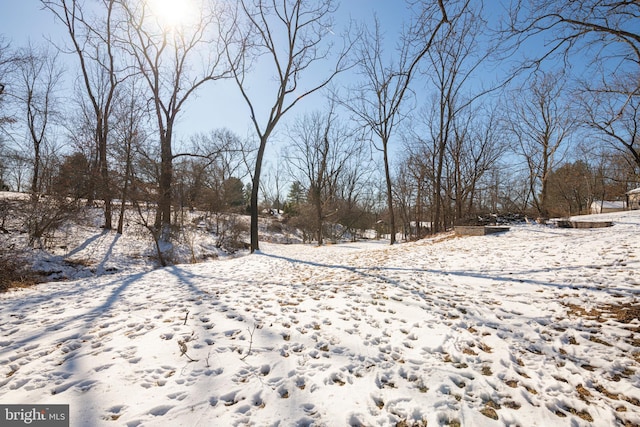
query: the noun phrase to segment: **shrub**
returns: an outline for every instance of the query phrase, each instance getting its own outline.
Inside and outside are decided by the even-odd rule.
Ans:
[[[52,238],[56,230],[66,221],[76,217],[81,209],[81,205],[78,201],[70,200],[65,197],[41,196],[32,196],[22,211],[25,212],[25,225],[29,235],[29,244],[35,247],[44,248],[48,239]]]
[[[246,249],[247,245],[243,239],[249,230],[247,224],[241,220],[242,219],[235,215],[229,215],[225,220],[222,226],[219,230],[217,245],[218,248],[228,251],[230,253],[234,253],[241,249]]]
[[[2,250],[0,253],[0,292],[6,292],[9,288],[30,286],[38,283],[37,275],[26,267],[28,264],[24,262],[19,257],[7,250]]]

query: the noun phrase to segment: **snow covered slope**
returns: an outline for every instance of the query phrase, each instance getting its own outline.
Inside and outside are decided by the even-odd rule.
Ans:
[[[387,425],[536,426],[640,426],[640,323],[637,318],[640,289],[640,211],[600,215],[614,221],[614,227],[599,229],[562,229],[537,225],[516,226],[504,234],[458,238],[451,235],[392,247],[377,243],[355,243],[322,247],[262,244],[263,252],[244,257],[130,274],[122,273],[70,282],[48,283],[0,294],[0,403],[71,404],[71,426],[245,426],[383,426]]]

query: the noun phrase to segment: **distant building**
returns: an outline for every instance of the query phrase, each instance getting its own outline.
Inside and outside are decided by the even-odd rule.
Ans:
[[[626,193],[627,204],[627,208],[631,210],[636,210],[640,209],[640,188],[636,188],[636,189],[630,191]]]
[[[601,201],[595,200],[597,201],[593,201],[590,207],[590,214],[599,214],[604,213],[624,211],[627,207],[626,201]]]

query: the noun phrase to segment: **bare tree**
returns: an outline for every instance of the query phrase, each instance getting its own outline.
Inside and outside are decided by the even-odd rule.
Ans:
[[[432,189],[434,180],[433,167],[433,163],[430,159],[435,158],[428,143],[422,139],[419,132],[409,132],[405,137],[404,145],[405,151],[405,156],[402,161],[400,168],[401,173],[405,174],[405,178],[409,181],[405,185],[405,189],[414,193],[404,197],[409,200],[413,199],[413,211],[404,212],[407,221],[415,221],[416,225],[416,237],[423,237],[424,229],[422,225],[426,220],[426,213],[433,204],[432,198],[434,193]]]
[[[286,160],[292,174],[308,191],[308,198],[314,209],[314,221],[316,238],[318,245],[323,245],[324,225],[327,217],[337,213],[337,203],[338,187],[348,166],[350,158],[356,154],[358,147],[357,140],[349,129],[338,121],[335,111],[331,108],[326,114],[318,112],[307,114],[295,122],[288,132],[290,143],[287,153]],[[332,207],[336,210],[331,212],[327,210]]]
[[[332,16],[336,9],[333,0],[304,1],[300,0],[240,0],[237,11],[238,37],[222,34],[228,46],[227,53],[233,69],[233,75],[242,96],[250,111],[250,117],[259,142],[252,178],[251,204],[251,252],[259,250],[258,233],[258,199],[263,159],[268,142],[282,117],[296,106],[301,100],[327,86],[334,77],[348,67],[346,60],[350,45],[349,41],[344,39],[345,46],[333,57]],[[266,117],[262,117],[258,100],[263,99],[251,91],[250,78],[251,67],[257,62],[263,73],[270,68],[275,84],[275,93],[271,94],[271,101]],[[302,78],[311,74],[315,69],[326,65],[321,76],[314,80]],[[264,91],[264,78],[261,77],[259,90]]]
[[[277,211],[282,209],[284,200],[283,191],[283,187],[286,185],[285,178],[281,164],[280,159],[276,158],[273,162],[270,162],[265,165],[266,173],[261,180],[261,185],[260,189],[263,199],[266,203],[267,207],[273,208]]]
[[[40,172],[43,165],[43,154],[45,150],[45,145],[51,135],[52,129],[58,113],[59,101],[57,92],[62,79],[63,71],[57,61],[57,54],[51,53],[48,49],[38,48],[30,45],[22,51],[19,69],[19,90],[15,95],[25,116],[26,131],[32,154],[31,192],[35,197],[42,189]]]
[[[581,115],[583,124],[590,129],[595,130],[605,144],[629,157],[636,167],[640,169],[640,96],[626,97],[622,100],[620,95],[629,91],[635,83],[632,79],[625,81],[620,81],[615,85],[621,90],[584,91],[580,99],[581,109],[585,114]]]
[[[220,213],[225,211],[224,183],[232,177],[244,178],[246,174],[243,160],[244,154],[247,149],[243,141],[234,133],[228,129],[223,128],[204,133],[198,133],[191,137],[191,153],[185,161],[188,166],[187,178],[189,182],[186,203],[191,207],[198,205],[207,210],[216,213]]]
[[[575,0],[570,2],[559,2],[551,0],[540,0],[533,2],[518,0],[511,3],[509,19],[504,28],[504,33],[512,43],[508,46],[513,49],[523,48],[528,43],[544,44],[545,48],[539,56],[528,56],[522,67],[538,69],[547,60],[562,57],[566,68],[570,66],[572,58],[579,58],[581,67],[587,66],[590,73],[583,73],[590,77],[583,82],[584,91],[588,94],[587,111],[592,120],[587,126],[597,130],[611,141],[616,141],[619,147],[629,155],[636,158],[635,162],[640,166],[640,159],[633,147],[634,141],[622,135],[634,119],[634,105],[638,106],[640,93],[640,1]],[[601,108],[594,116],[593,104]]]
[[[531,57],[525,65],[537,67],[545,60],[560,54],[567,60],[573,54],[587,55],[593,59],[593,65],[599,66],[604,62],[610,62],[618,73],[630,67],[637,70],[640,65],[640,2],[634,1],[576,0],[569,2],[559,2],[552,0],[538,0],[534,2],[522,0],[516,0],[511,3],[509,19],[504,28],[504,32],[512,43],[510,48],[521,48],[527,41],[546,40],[545,48],[539,57]],[[628,94],[638,95],[640,83],[636,78],[634,86]]]
[[[116,232],[122,234],[124,230],[125,217],[127,202],[131,200],[132,188],[135,184],[133,170],[136,165],[136,157],[148,135],[145,125],[148,119],[144,107],[141,102],[142,92],[135,84],[131,83],[122,91],[118,102],[114,107],[114,116],[115,120],[112,132],[113,134],[115,164],[114,171],[119,175],[118,180],[119,188],[120,208]]]
[[[95,156],[92,160],[92,177],[100,177],[91,179],[91,184],[97,182],[98,195],[104,202],[104,229],[112,229],[112,197],[109,178],[108,147],[111,126],[113,107],[116,100],[118,84],[125,78],[117,63],[114,43],[116,26],[115,15],[116,0],[100,0],[98,16],[86,16],[83,2],[76,0],[41,0],[42,5],[53,13],[65,26],[72,45],[71,52],[78,58],[83,90],[88,101],[88,108],[91,112],[89,119],[93,126],[95,148]]]
[[[23,192],[27,186],[26,182],[27,180],[27,171],[31,163],[28,157],[21,150],[10,147],[6,147],[3,153],[3,162],[6,168],[6,184],[14,191],[19,192]]]
[[[442,26],[450,22],[442,1],[437,3],[421,2],[424,7],[417,21],[403,34],[401,43],[395,55],[397,62],[386,60],[383,47],[384,42],[378,19],[374,20],[373,31],[365,30],[365,35],[357,49],[357,55],[360,73],[363,77],[363,84],[350,90],[349,100],[340,102],[353,113],[362,126],[374,134],[379,140],[383,156],[386,184],[386,191],[391,239],[390,244],[395,244],[395,224],[391,172],[389,164],[389,143],[395,128],[401,119],[401,106],[419,63],[429,51]]]
[[[0,139],[9,134],[6,127],[15,121],[14,118],[7,114],[6,108],[7,104],[7,92],[10,92],[10,84],[11,76],[18,63],[19,59],[15,52],[11,48],[10,43],[0,34]]]
[[[436,37],[433,47],[428,53],[428,66],[425,76],[430,79],[435,89],[433,112],[428,116],[430,121],[429,126],[434,148],[433,183],[433,208],[432,229],[436,232],[441,230],[463,215],[464,194],[461,169],[462,157],[466,155],[470,137],[468,125],[471,113],[466,112],[476,100],[490,92],[496,90],[500,85],[471,89],[472,80],[478,70],[493,53],[493,47],[487,44],[481,45],[479,41],[486,23],[482,18],[482,9],[472,9],[469,2],[465,2],[459,13],[451,19],[451,25]],[[455,207],[451,208],[450,201],[454,201]],[[448,178],[448,185],[442,181]],[[445,165],[450,173],[445,173]]]
[[[554,216],[568,216],[588,213],[587,209],[592,199],[589,189],[590,184],[593,180],[593,173],[589,165],[582,161],[577,161],[570,163],[564,163],[551,173],[549,179],[549,183],[548,198],[550,202],[550,208]]]
[[[5,89],[8,83],[9,74],[14,67],[16,59],[10,48],[10,44],[0,35],[0,188],[4,189],[8,188],[8,176],[7,170],[9,167],[9,150],[3,141],[8,133],[6,126],[14,121],[13,117],[8,116],[5,108],[6,102]]]
[[[350,234],[354,242],[358,237],[357,233],[373,228],[371,201],[372,197],[373,178],[377,170],[369,150],[362,149],[362,138],[354,139],[353,143],[358,147],[346,160],[338,179],[337,187],[337,208],[336,221],[344,227],[344,234]]]
[[[550,174],[561,160],[562,150],[575,127],[575,120],[563,97],[563,82],[561,76],[554,74],[541,74],[530,82],[528,89],[524,93],[521,89],[515,94],[510,102],[510,113],[507,120],[508,133],[513,137],[517,147],[517,153],[524,159],[529,175],[529,194],[539,215],[543,218],[548,218],[549,213],[548,198],[548,181]]]
[[[54,178],[59,172],[59,146],[56,140],[56,125],[60,123],[60,112],[61,98],[58,92],[62,81],[63,70],[58,61],[58,55],[45,48],[40,48],[29,45],[21,51],[15,90],[11,93],[25,117],[20,122],[25,133],[25,140],[30,153],[29,157],[32,169],[31,182],[31,198],[22,205],[20,209],[23,215],[24,226],[28,233],[30,245],[44,247],[47,238],[65,221],[77,214],[78,204],[62,194],[54,194]]]
[[[452,192],[455,206],[455,212],[456,220],[460,220],[477,214],[476,207],[480,207],[477,199],[482,189],[481,184],[486,175],[494,168],[501,157],[506,152],[506,147],[501,138],[496,110],[489,111],[486,115],[479,109],[467,111],[463,118],[459,116],[454,125],[454,134],[453,143],[449,149],[454,177],[453,182],[454,188]]]
[[[193,151],[202,158],[207,159],[213,175],[222,182],[234,176],[244,177],[248,174],[244,168],[243,157],[244,153],[251,150],[247,146],[246,142],[233,132],[226,128],[222,128],[213,130],[205,134],[197,134],[192,139]]]
[[[131,56],[150,93],[150,106],[157,125],[161,163],[159,181],[158,212],[154,226],[160,231],[161,241],[168,242],[170,238],[173,172],[173,145],[174,127],[179,114],[184,106],[198,88],[208,82],[224,78],[229,74],[229,68],[224,64],[222,53],[222,41],[210,33],[215,26],[223,33],[227,25],[221,20],[222,14],[219,10],[202,8],[198,17],[193,22],[173,28],[165,28],[146,3],[129,0],[119,0],[125,12],[127,22],[125,39],[120,41],[123,47]],[[199,72],[197,64],[201,64]]]
[[[412,224],[419,202],[417,197],[421,195],[417,188],[420,184],[414,180],[410,169],[412,165],[411,158],[408,158],[398,164],[395,176],[394,197],[396,201],[396,205],[397,209],[400,214],[402,223],[403,239],[408,240],[413,236]],[[419,230],[416,228],[416,236]]]

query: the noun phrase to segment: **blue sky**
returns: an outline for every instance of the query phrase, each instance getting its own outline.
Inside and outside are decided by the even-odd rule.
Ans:
[[[206,85],[196,93],[196,97],[191,99],[180,116],[175,135],[175,142],[185,141],[196,132],[206,132],[213,129],[227,127],[243,138],[253,134],[247,106],[241,98],[237,88],[230,80]],[[16,46],[25,45],[29,39],[34,44],[46,43],[47,39],[63,44],[67,41],[63,26],[55,21],[51,13],[42,9],[38,0],[0,0],[2,4],[0,15],[0,32]],[[379,18],[388,43],[393,44],[404,21],[408,21],[409,17],[404,2],[397,0],[343,0],[336,15],[337,27],[348,18],[371,23],[374,12]],[[296,108],[286,117],[285,122],[305,111],[322,108],[324,100],[321,96],[314,96],[300,102]],[[278,142],[285,138],[275,134],[267,153],[269,161],[275,162],[283,144]],[[77,75],[75,57],[71,55],[66,55],[68,63],[66,77],[68,86]],[[491,2],[491,7],[497,8],[497,2]],[[337,84],[344,83],[345,77],[341,76],[341,81]],[[67,95],[74,96],[69,89]],[[339,33],[339,29],[335,28],[334,32]]]
[[[240,98],[236,87],[230,82],[210,84],[197,93],[197,97],[189,103],[180,120],[178,131],[179,137],[186,138],[190,134],[197,131],[204,131],[220,127],[228,127],[243,137],[250,131],[249,113],[246,106]],[[45,44],[47,39],[58,43],[67,41],[66,34],[61,24],[55,21],[51,13],[42,9],[39,0],[0,0],[2,4],[0,14],[0,33],[11,42],[14,47],[26,45],[29,40],[34,44]],[[390,38],[401,25],[405,8],[399,0],[346,0],[341,3],[338,15],[339,20],[350,15],[355,19],[372,18],[374,10],[386,26]],[[75,78],[75,57],[69,55],[66,78],[68,82]],[[308,107],[304,102],[299,106],[304,109]],[[317,100],[310,105],[317,106]]]

